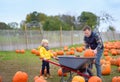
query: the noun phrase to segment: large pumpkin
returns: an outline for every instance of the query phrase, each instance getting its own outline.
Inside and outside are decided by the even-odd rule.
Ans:
[[[59,69],[58,70],[58,76],[63,76],[61,75],[66,76],[67,76],[67,73],[64,73],[64,75],[61,68]]]
[[[102,82],[102,79],[97,76],[94,76],[90,77],[91,78],[87,81],[90,82]]]
[[[13,78],[12,82],[28,82],[28,77],[27,73],[20,71],[16,72],[16,73]]]
[[[95,56],[94,52],[90,49],[86,49],[88,50],[85,50],[84,55],[84,57],[94,57]]]
[[[102,64],[101,69],[102,76],[103,75],[109,75],[111,72],[111,64],[106,62],[107,63]]]
[[[72,82],[85,82],[85,81],[84,77],[80,76],[74,76],[72,80]]]
[[[112,82],[120,82],[120,76],[116,76],[112,78]]]

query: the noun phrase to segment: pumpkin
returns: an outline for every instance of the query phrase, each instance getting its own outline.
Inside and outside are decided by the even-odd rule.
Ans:
[[[20,53],[20,49],[19,51],[17,48],[16,53]]]
[[[47,82],[47,81],[41,78],[39,78],[34,81],[36,82]]]
[[[64,51],[68,51],[68,46],[64,46]]]
[[[0,82],[2,82],[2,77],[0,75]]]
[[[54,52],[53,50],[52,54],[56,57],[57,57],[57,52]]]
[[[116,76],[112,78],[112,82],[120,82],[120,76]]]
[[[105,60],[107,61],[111,61],[112,59],[112,57],[110,56],[105,56]]]
[[[44,76],[48,75],[47,74],[47,69],[45,69],[44,72]],[[40,77],[42,74],[42,70],[40,68]]]
[[[26,50],[22,49],[21,48],[20,53],[24,54],[26,52],[24,51]]]
[[[74,50],[70,50],[70,54],[73,55],[75,54]]]
[[[76,49],[73,47],[69,49],[72,50],[74,51]]]
[[[117,55],[117,50],[116,49],[112,49],[111,52],[112,55],[115,56]]]
[[[119,66],[120,66],[120,57],[116,59],[116,65]]]
[[[40,53],[37,49],[35,53],[36,56],[40,56]]]
[[[64,51],[62,50],[56,52],[58,53],[56,54],[60,55],[64,55]]]
[[[40,76],[35,76],[34,79],[34,81],[38,79],[39,77]]]
[[[90,49],[86,49],[88,50],[85,50],[84,55],[84,57],[94,57],[95,56],[94,52]]]
[[[102,82],[102,79],[97,76],[93,76],[89,78],[88,82]]]
[[[80,76],[74,76],[72,80],[72,82],[85,82],[85,81],[84,77]]]
[[[105,63],[106,61],[103,59],[101,59],[100,62],[101,65]]]
[[[71,54],[69,50],[68,52],[67,50],[66,55],[70,55]]]
[[[117,50],[117,54],[120,55],[120,50]]]
[[[112,61],[110,61],[112,65],[116,65],[116,59],[114,58],[112,59],[110,60]]]
[[[13,78],[12,82],[28,82],[28,77],[27,73],[20,71],[16,72],[16,73]]]
[[[58,70],[58,76],[63,76],[61,75],[66,76],[67,76],[67,73],[64,73],[64,75],[61,68],[59,69]]]
[[[105,52],[104,50],[104,54],[103,52],[104,56],[108,56],[108,52]]]
[[[106,62],[107,63],[102,64],[101,69],[102,76],[103,75],[109,75],[111,72],[111,65],[110,64]]]
[[[118,72],[120,72],[120,67],[118,67]]]
[[[109,49],[104,49],[104,52],[109,52]]]
[[[36,49],[32,49],[31,52],[32,54],[36,54]]]
[[[83,50],[83,48],[81,47],[77,47],[76,50],[78,52],[82,52]]]

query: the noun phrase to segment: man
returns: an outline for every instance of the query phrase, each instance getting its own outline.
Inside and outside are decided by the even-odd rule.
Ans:
[[[100,61],[103,51],[103,47],[104,49],[103,44],[103,43],[101,39],[100,35],[96,34],[98,33],[93,32],[89,26],[84,26],[83,30],[84,32],[85,37],[84,35],[85,48],[88,49],[89,48],[93,50],[94,54],[96,54],[96,58],[94,62],[95,62],[95,64],[97,72],[97,76],[101,78],[101,68]]]

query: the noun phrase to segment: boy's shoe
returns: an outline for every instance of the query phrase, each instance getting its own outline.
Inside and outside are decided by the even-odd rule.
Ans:
[[[47,74],[48,79],[49,78],[53,78],[51,75]]]

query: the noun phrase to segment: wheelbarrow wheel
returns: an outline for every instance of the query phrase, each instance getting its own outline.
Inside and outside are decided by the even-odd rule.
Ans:
[[[72,74],[74,73],[70,72],[69,71],[69,76],[66,80],[63,74],[60,80],[60,82],[71,82],[72,78]]]
[[[92,71],[88,68],[87,67],[86,71],[82,72],[85,74],[89,76],[93,76],[93,75]],[[85,78],[85,82],[88,82],[89,77],[88,79],[88,77],[83,77]]]

